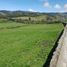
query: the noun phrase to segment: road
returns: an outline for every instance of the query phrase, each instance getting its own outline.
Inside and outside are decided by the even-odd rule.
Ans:
[[[58,44],[58,48],[57,46],[55,53],[54,51],[52,59],[50,63],[50,67],[67,67],[67,24],[66,27],[65,26],[63,34],[59,40]]]

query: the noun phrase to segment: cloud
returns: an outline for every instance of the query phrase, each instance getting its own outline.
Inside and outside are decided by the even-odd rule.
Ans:
[[[30,8],[29,10],[28,8],[28,11],[33,12],[38,12]]]
[[[64,4],[64,11],[66,11],[67,13],[67,4]]]
[[[64,4],[64,5],[56,3],[55,5],[52,4],[48,1],[50,0],[44,0],[43,6],[46,8],[50,8],[51,11],[54,10],[57,12],[67,12],[67,4]]]
[[[43,6],[47,8],[50,8],[51,6],[49,2],[45,2]]]
[[[59,9],[61,9],[61,5],[60,4],[56,4],[54,7],[54,8]]]
[[[67,9],[67,4],[64,4],[64,8]]]

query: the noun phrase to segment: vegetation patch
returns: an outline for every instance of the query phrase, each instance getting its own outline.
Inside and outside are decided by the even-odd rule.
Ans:
[[[59,34],[63,28],[63,25],[61,24],[31,24],[27,25],[29,24],[14,23],[0,23],[0,28],[6,28],[6,29],[0,31],[0,67],[42,67],[46,60],[48,55],[54,44]],[[19,28],[9,29],[7,28],[12,28],[14,27],[18,27]],[[22,27],[19,27],[20,26]]]

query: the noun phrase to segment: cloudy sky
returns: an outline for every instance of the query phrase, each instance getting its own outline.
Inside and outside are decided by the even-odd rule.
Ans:
[[[0,10],[13,10],[11,11],[16,10],[22,10],[26,11],[39,12],[67,12],[67,0],[0,0]]]

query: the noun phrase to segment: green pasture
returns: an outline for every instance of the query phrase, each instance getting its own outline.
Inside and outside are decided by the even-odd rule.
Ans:
[[[63,28],[63,25],[61,24],[29,24],[13,23],[0,23],[0,67],[42,67],[45,62],[50,51],[54,45],[54,44],[56,40]]]

